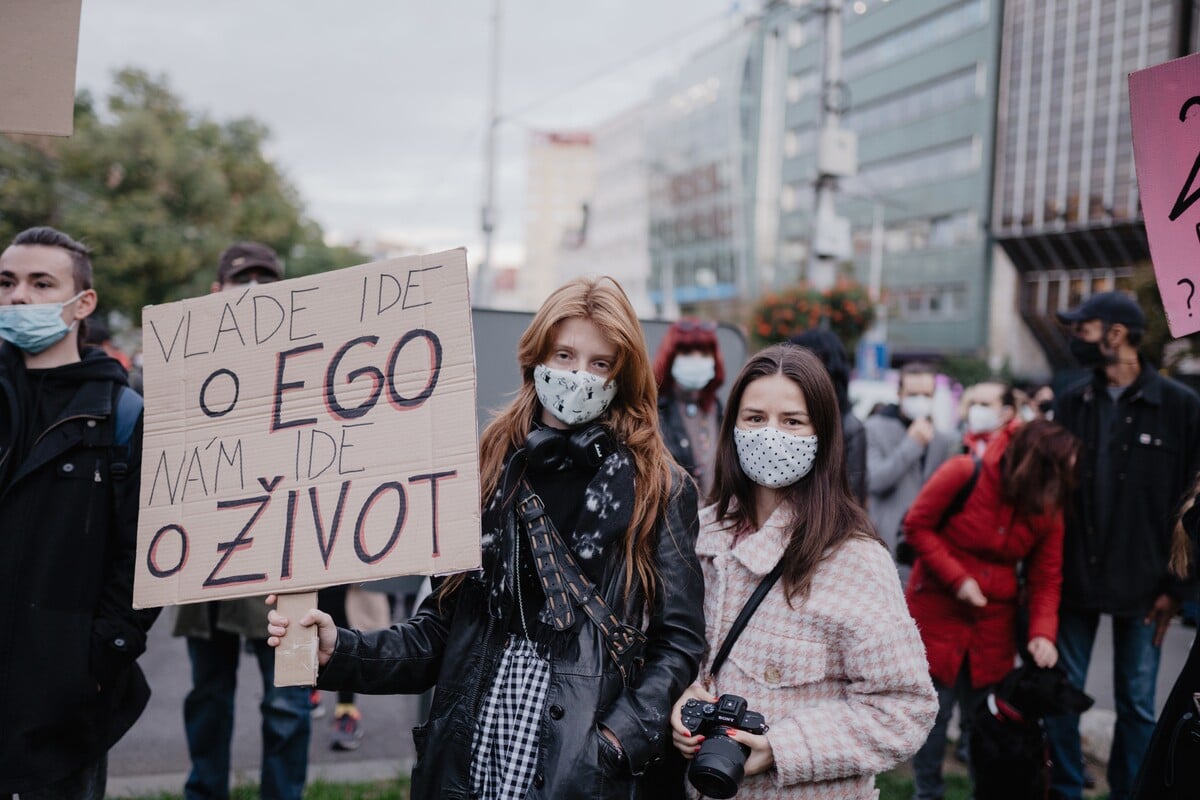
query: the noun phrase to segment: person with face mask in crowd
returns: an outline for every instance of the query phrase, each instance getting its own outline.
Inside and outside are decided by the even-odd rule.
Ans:
[[[52,227],[23,230],[0,255],[0,510],[0,640],[0,798],[17,794],[23,800],[100,800],[105,796],[108,751],[139,718],[151,693],[137,662],[159,609],[132,609],[141,462],[142,400],[127,384],[125,368],[98,348],[80,348],[86,322],[98,304],[89,252],[85,246]]]
[[[870,517],[877,531],[894,555],[900,524],[907,509],[925,482],[952,453],[955,444],[950,436],[935,429],[932,419],[934,394],[936,385],[934,369],[928,364],[909,362],[900,369],[898,405],[889,405],[863,422],[867,436],[867,477]]]
[[[981,457],[998,432],[1008,425],[1016,416],[1016,405],[1015,392],[1009,384],[1001,381],[985,381],[969,387],[965,390],[962,404],[965,408],[964,415],[963,448],[966,453]]]
[[[274,647],[290,625],[318,626],[318,687],[374,693],[420,693],[437,684],[429,719],[414,731],[416,757],[411,786],[413,800],[457,797],[573,800],[640,797],[646,774],[669,748],[671,705],[695,675],[704,646],[703,587],[693,545],[698,530],[696,485],[670,460],[657,426],[656,386],[642,330],[626,294],[612,278],[581,278],[563,285],[544,302],[518,344],[517,356],[523,381],[515,399],[487,427],[481,436],[482,570],[435,581],[435,590],[408,622],[370,633],[336,628],[328,615],[314,609],[296,621],[271,611],[268,629]]]
[[[853,414],[848,392],[850,372],[850,360],[840,339],[831,331],[817,328],[792,336],[790,342],[807,348],[821,360],[829,373],[837,395],[841,417],[846,464],[852,492],[865,507],[867,500],[867,451],[866,432],[863,423]]]
[[[1078,438],[1053,423],[1039,421],[1023,424],[1011,421],[993,436],[976,470],[976,455],[968,454],[949,459],[924,486],[906,515],[907,540],[917,554],[906,592],[909,608],[920,629],[940,704],[937,723],[914,760],[914,800],[939,800],[945,795],[942,769],[949,721],[954,703],[958,704],[965,734],[981,700],[1012,668],[1019,636],[1031,658],[1039,667],[1053,667],[1057,660],[1055,643],[1062,570],[1063,511],[1070,496],[1080,444]],[[958,512],[945,517],[958,494],[969,484],[969,492]],[[1028,608],[1027,631],[1019,631],[1018,604]],[[1024,561],[1024,589],[1029,599],[1022,604],[1018,564]]]
[[[1153,731],[1156,711],[1155,690],[1163,637],[1187,592],[1187,583],[1168,570],[1174,515],[1200,466],[1200,399],[1187,387],[1160,374],[1137,350],[1146,328],[1145,316],[1134,299],[1120,292],[1095,293],[1077,308],[1058,316],[1069,328],[1071,353],[1093,375],[1064,391],[1057,399],[1054,419],[1084,441],[1076,488],[1065,531],[1062,598],[1058,642],[1060,661],[1075,687],[1085,687],[1093,644],[1102,613],[1111,616],[1117,717],[1107,769],[1111,800],[1127,800]],[[1084,788],[1078,715],[1050,717],[1046,722],[1054,765],[1053,790],[1061,797],[1077,800]]]
[[[716,322],[684,319],[672,324],[659,347],[654,364],[654,372],[658,388],[658,414],[663,437],[672,456],[696,481],[702,497],[706,497],[712,486],[712,465],[721,418],[721,405],[716,395],[724,380],[724,366],[718,343]]]
[[[748,750],[738,799],[876,798],[874,775],[908,758],[922,744],[938,708],[917,629],[907,610],[892,560],[848,486],[840,426],[841,410],[825,366],[806,348],[781,343],[753,355],[733,384],[718,446],[713,504],[703,509],[697,549],[704,575],[708,650],[700,680],[688,688],[672,712],[673,742],[685,758],[693,758],[705,746],[701,736],[684,725],[683,710],[688,699],[711,702],[726,694],[739,696],[764,717],[769,730],[762,734],[732,728],[727,737]],[[759,586],[769,587],[731,647],[726,644],[735,620]]]

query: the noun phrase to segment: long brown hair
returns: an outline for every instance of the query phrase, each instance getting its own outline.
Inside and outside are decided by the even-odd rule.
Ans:
[[[806,595],[817,567],[829,551],[854,536],[882,543],[859,503],[853,498],[847,477],[839,407],[835,390],[823,362],[807,349],[793,344],[777,344],[758,352],[746,363],[731,387],[727,412],[723,419],[717,446],[714,485],[709,501],[716,504],[716,518],[731,522],[740,529],[755,529],[755,485],[740,468],[733,433],[746,387],[757,379],[781,374],[794,382],[803,394],[810,420],[818,440],[816,460],[808,475],[782,490],[793,513],[793,528],[783,555],[784,566],[782,577],[789,601]]]
[[[592,321],[616,350],[610,377],[617,383],[617,393],[608,410],[598,421],[631,451],[635,468],[635,493],[631,523],[624,537],[626,593],[635,585],[635,574],[651,605],[655,586],[653,555],[655,525],[666,504],[671,488],[670,462],[658,427],[657,392],[643,331],[627,295],[612,277],[578,278],[561,286],[546,299],[518,343],[517,360],[524,380],[513,401],[496,415],[480,436],[481,498],[490,498],[498,490],[508,455],[523,445],[540,407],[532,379],[535,367],[546,362],[552,353],[559,324],[574,317]],[[461,576],[442,585],[446,595],[461,583]]]
[[[1017,515],[1028,518],[1042,514],[1058,512],[1066,508],[1075,482],[1075,464],[1081,451],[1081,440],[1062,426],[1045,420],[1034,420],[1020,426],[1008,444],[1001,461],[1001,501],[1013,508]]]
[[[1191,487],[1185,495],[1175,519],[1170,546],[1169,571],[1179,579],[1186,580],[1188,576],[1193,554],[1193,546],[1190,536],[1183,523],[1183,517],[1193,507],[1200,492],[1200,473],[1198,473]]]

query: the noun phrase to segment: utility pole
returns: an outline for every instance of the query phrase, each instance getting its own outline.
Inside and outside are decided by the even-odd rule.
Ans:
[[[822,9],[825,24],[823,50],[820,134],[818,144],[817,173],[808,277],[810,283],[817,289],[828,289],[834,285],[838,260],[849,255],[849,221],[836,216],[835,201],[838,177],[853,175],[856,170],[856,138],[852,132],[840,129],[840,121],[845,108],[842,73],[842,30],[843,0],[825,0]]]
[[[493,241],[495,226],[495,208],[494,204],[496,141],[499,124],[498,96],[499,90],[501,18],[501,0],[492,0],[492,25],[489,82],[489,103],[484,158],[484,203],[481,210],[481,228],[484,239],[484,252],[476,273],[473,297],[473,306],[487,307],[491,299],[491,277]]]

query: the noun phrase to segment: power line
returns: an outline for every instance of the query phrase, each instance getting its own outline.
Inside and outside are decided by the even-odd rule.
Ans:
[[[723,11],[718,14],[707,17],[671,34],[645,46],[634,53],[613,62],[582,79],[560,88],[538,99],[520,106],[516,109],[500,115],[501,121],[510,121],[545,103],[575,91],[584,86],[609,75],[660,51],[663,46],[727,18],[727,12]]]

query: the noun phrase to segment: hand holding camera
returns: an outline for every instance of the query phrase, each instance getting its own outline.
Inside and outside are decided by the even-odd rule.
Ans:
[[[726,693],[713,701],[700,697],[689,697],[680,709],[680,724],[694,736],[704,737],[688,771],[688,780],[704,795],[714,798],[729,798],[735,795],[744,776],[766,770],[773,762],[770,745],[764,735],[769,730],[762,715],[749,709],[745,698]]]

